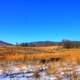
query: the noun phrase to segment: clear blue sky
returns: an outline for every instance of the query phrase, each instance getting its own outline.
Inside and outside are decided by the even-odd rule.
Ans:
[[[47,40],[54,41],[59,41],[63,39],[78,40],[80,40],[80,0],[0,0],[0,40],[2,40],[13,43],[18,42],[22,42],[39,41],[43,41]]]

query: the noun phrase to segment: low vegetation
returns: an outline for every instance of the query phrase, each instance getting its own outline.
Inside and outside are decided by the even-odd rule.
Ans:
[[[19,61],[23,62],[32,61],[40,61],[41,62],[43,60],[49,61],[52,60],[50,61],[54,60],[52,61],[65,60],[75,60],[79,62],[80,64],[80,49],[78,48],[72,48],[68,49],[64,48],[61,46],[56,46],[42,47],[28,47],[14,46],[0,46],[0,61]]]
[[[30,78],[32,78],[32,79],[35,78],[34,80],[38,80],[36,79],[43,80],[53,80],[53,78],[55,78],[54,80],[66,80],[64,79],[69,80],[67,79],[72,80],[78,80],[80,79],[79,75],[80,76],[79,72],[80,68],[80,48],[74,47],[68,47],[73,44],[71,43],[64,42],[64,44],[62,45],[46,46],[39,46],[35,47],[29,46],[7,46],[3,45],[5,46],[0,46],[0,70],[3,70],[3,72],[6,72],[10,70],[10,69],[15,72],[15,73],[11,75],[15,75],[14,77],[9,74],[10,72],[6,73],[11,77],[12,77],[11,79],[17,78],[17,77],[16,73],[21,75],[21,78],[29,79],[29,78],[29,75],[27,73],[27,72],[24,74],[23,73],[23,72],[31,70],[29,69],[31,68],[28,69],[28,66],[31,65],[34,67],[33,71],[34,71],[32,76]],[[17,69],[17,68],[21,70],[19,71],[20,72],[16,72]],[[8,77],[3,74],[2,76],[5,76],[6,79]],[[20,71],[24,71],[21,73]],[[26,78],[25,75],[26,74],[26,77],[27,76]],[[13,68],[14,66],[14,70]],[[44,74],[45,72],[45,76]],[[23,78],[23,74],[24,76]],[[32,72],[31,73],[32,75]]]

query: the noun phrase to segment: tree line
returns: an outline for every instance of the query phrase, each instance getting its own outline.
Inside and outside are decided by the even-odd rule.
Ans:
[[[43,41],[35,42],[27,43],[28,42],[21,43],[16,45],[19,46],[23,46],[26,47],[24,46],[29,47],[37,47],[50,46],[58,46],[56,45],[61,46],[63,46],[63,48],[80,48],[80,41],[74,41],[65,39],[59,42],[47,41]]]
[[[63,40],[62,43],[63,47],[66,48],[80,48],[80,41],[75,41],[67,40]]]

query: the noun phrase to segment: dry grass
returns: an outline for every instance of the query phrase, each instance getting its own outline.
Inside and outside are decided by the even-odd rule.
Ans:
[[[38,60],[45,59],[56,58],[60,58],[64,60],[75,61],[76,61],[80,62],[80,49],[64,49],[60,46],[56,46],[46,47],[23,47],[17,46],[19,47],[15,46],[0,46],[0,61],[3,61],[1,60],[6,61],[25,61],[26,62],[30,60]]]
[[[71,80],[79,80],[78,76],[76,74],[76,67],[80,65],[80,51],[79,47],[78,49],[74,48],[76,49],[65,49],[61,47],[63,46],[58,46],[42,47],[28,47],[12,46],[0,46],[0,64],[3,61],[7,62],[11,62],[13,61],[18,62],[16,61],[23,62],[34,61],[34,65],[38,71],[37,67],[38,68],[39,68],[43,65],[46,65],[47,66],[46,73],[47,76],[51,75],[55,75],[57,79],[58,80],[62,80],[61,77],[61,73],[64,72],[64,75],[62,76],[70,76],[71,78]],[[21,65],[21,63],[19,64],[14,65],[19,68],[24,69],[26,65],[27,66],[29,66],[23,63]],[[8,67],[5,66],[5,63],[3,67],[3,64],[1,68],[0,66],[0,70],[1,69],[5,71],[9,69],[7,68],[10,68],[10,66]],[[44,64],[37,62],[37,60],[41,61],[44,60],[49,61]],[[37,74],[37,71],[35,71],[34,76],[37,78],[41,77]],[[69,70],[71,69],[72,74],[70,74]],[[54,60],[57,59],[59,60]]]

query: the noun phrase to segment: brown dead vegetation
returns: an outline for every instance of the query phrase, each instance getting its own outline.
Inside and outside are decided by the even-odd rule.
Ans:
[[[42,61],[40,60],[52,61],[67,60],[71,60],[72,62],[72,60],[80,62],[80,49],[79,48],[77,49],[78,48],[72,49],[65,49],[61,47],[63,46],[57,46],[43,47],[27,47],[13,46],[0,46],[0,61],[3,61],[1,60],[6,61],[21,61],[25,62],[30,61],[36,61],[37,60]]]

